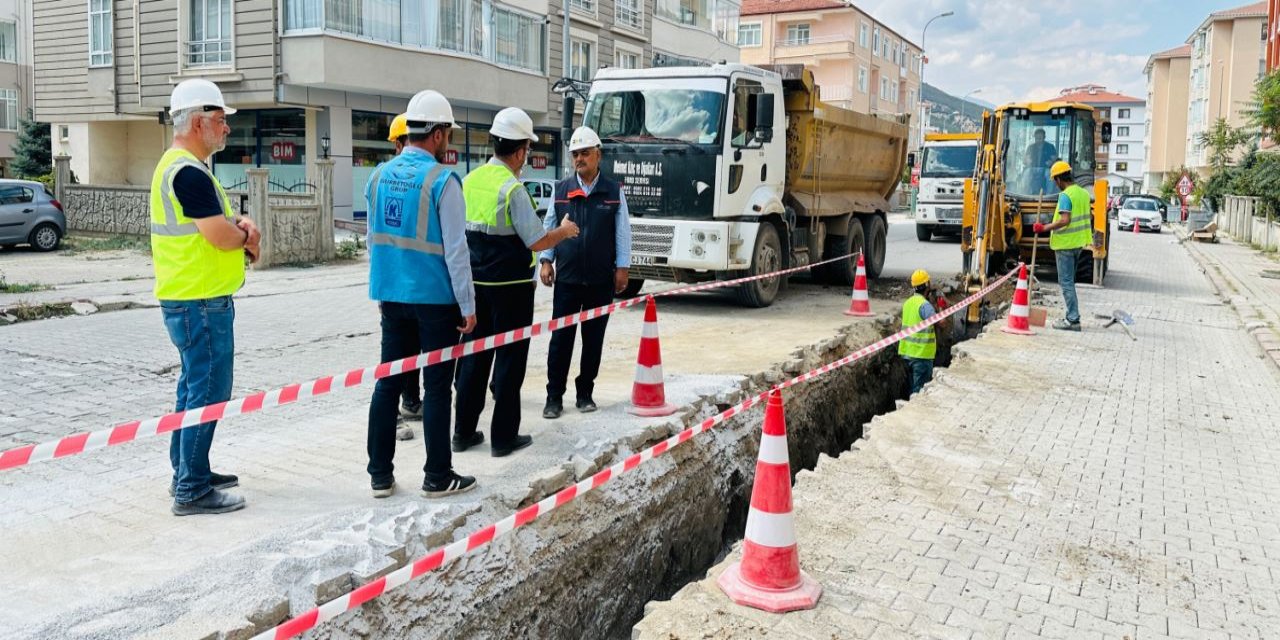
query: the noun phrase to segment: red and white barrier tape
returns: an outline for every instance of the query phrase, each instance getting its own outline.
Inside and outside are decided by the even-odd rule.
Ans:
[[[720,288],[792,274],[853,257],[857,252],[828,260],[755,276],[692,285],[656,292],[484,338],[398,360],[324,377],[207,406],[192,408],[149,419],[131,421],[101,430],[70,435],[54,441],[17,447],[0,452],[0,471],[79,454],[96,449],[128,443],[145,437],[156,436],[208,422],[257,412],[360,385],[366,382],[446,362],[591,320],[639,304],[648,297],[661,297]]]
[[[923,330],[964,309],[1004,283],[1016,273],[1015,269],[947,310],[936,314],[924,321],[864,347],[845,357],[779,384],[642,451],[501,520],[450,544],[438,548],[409,564],[258,635],[252,640],[283,640],[294,637],[432,571],[443,567],[461,556],[488,545],[494,540],[539,518],[681,444],[766,400],[771,391],[785,389],[803,383],[878,352],[908,336]]]

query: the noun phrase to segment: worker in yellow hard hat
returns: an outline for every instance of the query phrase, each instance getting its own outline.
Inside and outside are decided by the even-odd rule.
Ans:
[[[934,326],[929,327],[902,339],[898,345],[898,353],[905,359],[911,374],[911,395],[917,393],[932,377],[937,347]],[[937,312],[928,299],[931,287],[929,274],[923,270],[916,270],[911,277],[911,284],[914,290],[913,295],[904,302],[902,313],[902,328],[907,329],[926,320]]]
[[[1077,266],[1085,247],[1092,243],[1092,224],[1090,196],[1087,191],[1075,183],[1070,165],[1063,161],[1057,161],[1051,166],[1050,173],[1055,185],[1061,191],[1052,223],[1046,225],[1038,222],[1033,225],[1033,231],[1038,234],[1048,231],[1050,235],[1050,248],[1054,251],[1060,285],[1066,309],[1065,317],[1054,322],[1053,327],[1060,330],[1081,331],[1075,280]]]
[[[405,114],[399,114],[393,119],[389,129],[388,141],[395,143],[395,152],[398,156],[403,149],[407,141],[408,133],[407,119]]]

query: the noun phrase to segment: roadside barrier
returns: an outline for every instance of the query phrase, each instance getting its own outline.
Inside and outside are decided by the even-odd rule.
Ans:
[[[1028,273],[1026,265],[1022,265],[1020,271],[1006,326],[1002,328],[1003,332],[1019,335],[1034,335],[1030,328],[1030,310]]]
[[[636,370],[630,406],[626,410],[635,415],[648,417],[665,416],[676,412],[679,408],[667,402],[665,396],[665,385],[662,367],[656,302],[650,297],[646,303],[642,332],[638,349]]]
[[[781,383],[691,427],[613,465],[503,519],[450,544],[438,548],[407,565],[255,636],[253,640],[285,640],[296,636],[426,574],[443,567],[460,557],[488,545],[498,538],[543,516],[654,458],[764,401],[773,393],[808,381],[874,354],[961,311],[1003,284],[1015,274],[1014,270],[944,311],[921,322],[864,347],[845,357]]]
[[[328,376],[207,406],[192,408],[148,419],[127,422],[105,429],[74,434],[57,440],[17,447],[0,452],[0,472],[50,460],[62,458],[163,434],[211,421],[245,415],[358,386],[367,382],[442,363],[571,326],[637,305],[651,297],[662,297],[710,290],[807,271],[814,267],[850,258],[858,253],[850,254],[806,265],[754,276],[697,284],[656,292],[484,338],[398,360]]]
[[[852,291],[850,308],[843,313],[848,316],[859,317],[867,317],[875,315],[870,308],[867,280],[863,255],[859,255],[857,263]]]

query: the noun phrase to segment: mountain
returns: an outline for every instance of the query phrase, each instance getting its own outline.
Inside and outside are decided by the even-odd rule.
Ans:
[[[925,83],[922,93],[922,99],[932,104],[929,110],[930,115],[927,129],[932,131],[947,132],[978,131],[980,127],[980,119],[983,111],[992,109],[992,105],[972,100],[963,100],[937,88],[931,84]]]

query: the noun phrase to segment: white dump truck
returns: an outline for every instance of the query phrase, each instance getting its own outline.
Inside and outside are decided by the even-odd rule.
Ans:
[[[603,172],[623,185],[629,206],[632,234],[631,282],[626,293],[634,295],[647,279],[681,282],[723,280],[767,273],[865,249],[867,273],[876,278],[885,263],[888,205],[905,167],[908,139],[908,116],[863,115],[823,103],[811,72],[800,64],[759,67],[740,64],[718,64],[710,66],[599,70],[592,84],[583,122],[600,133],[604,148]],[[743,284],[737,292],[744,305],[769,306],[779,293],[780,277]],[[818,277],[847,286],[853,281],[855,261],[845,260],[818,268]]]

